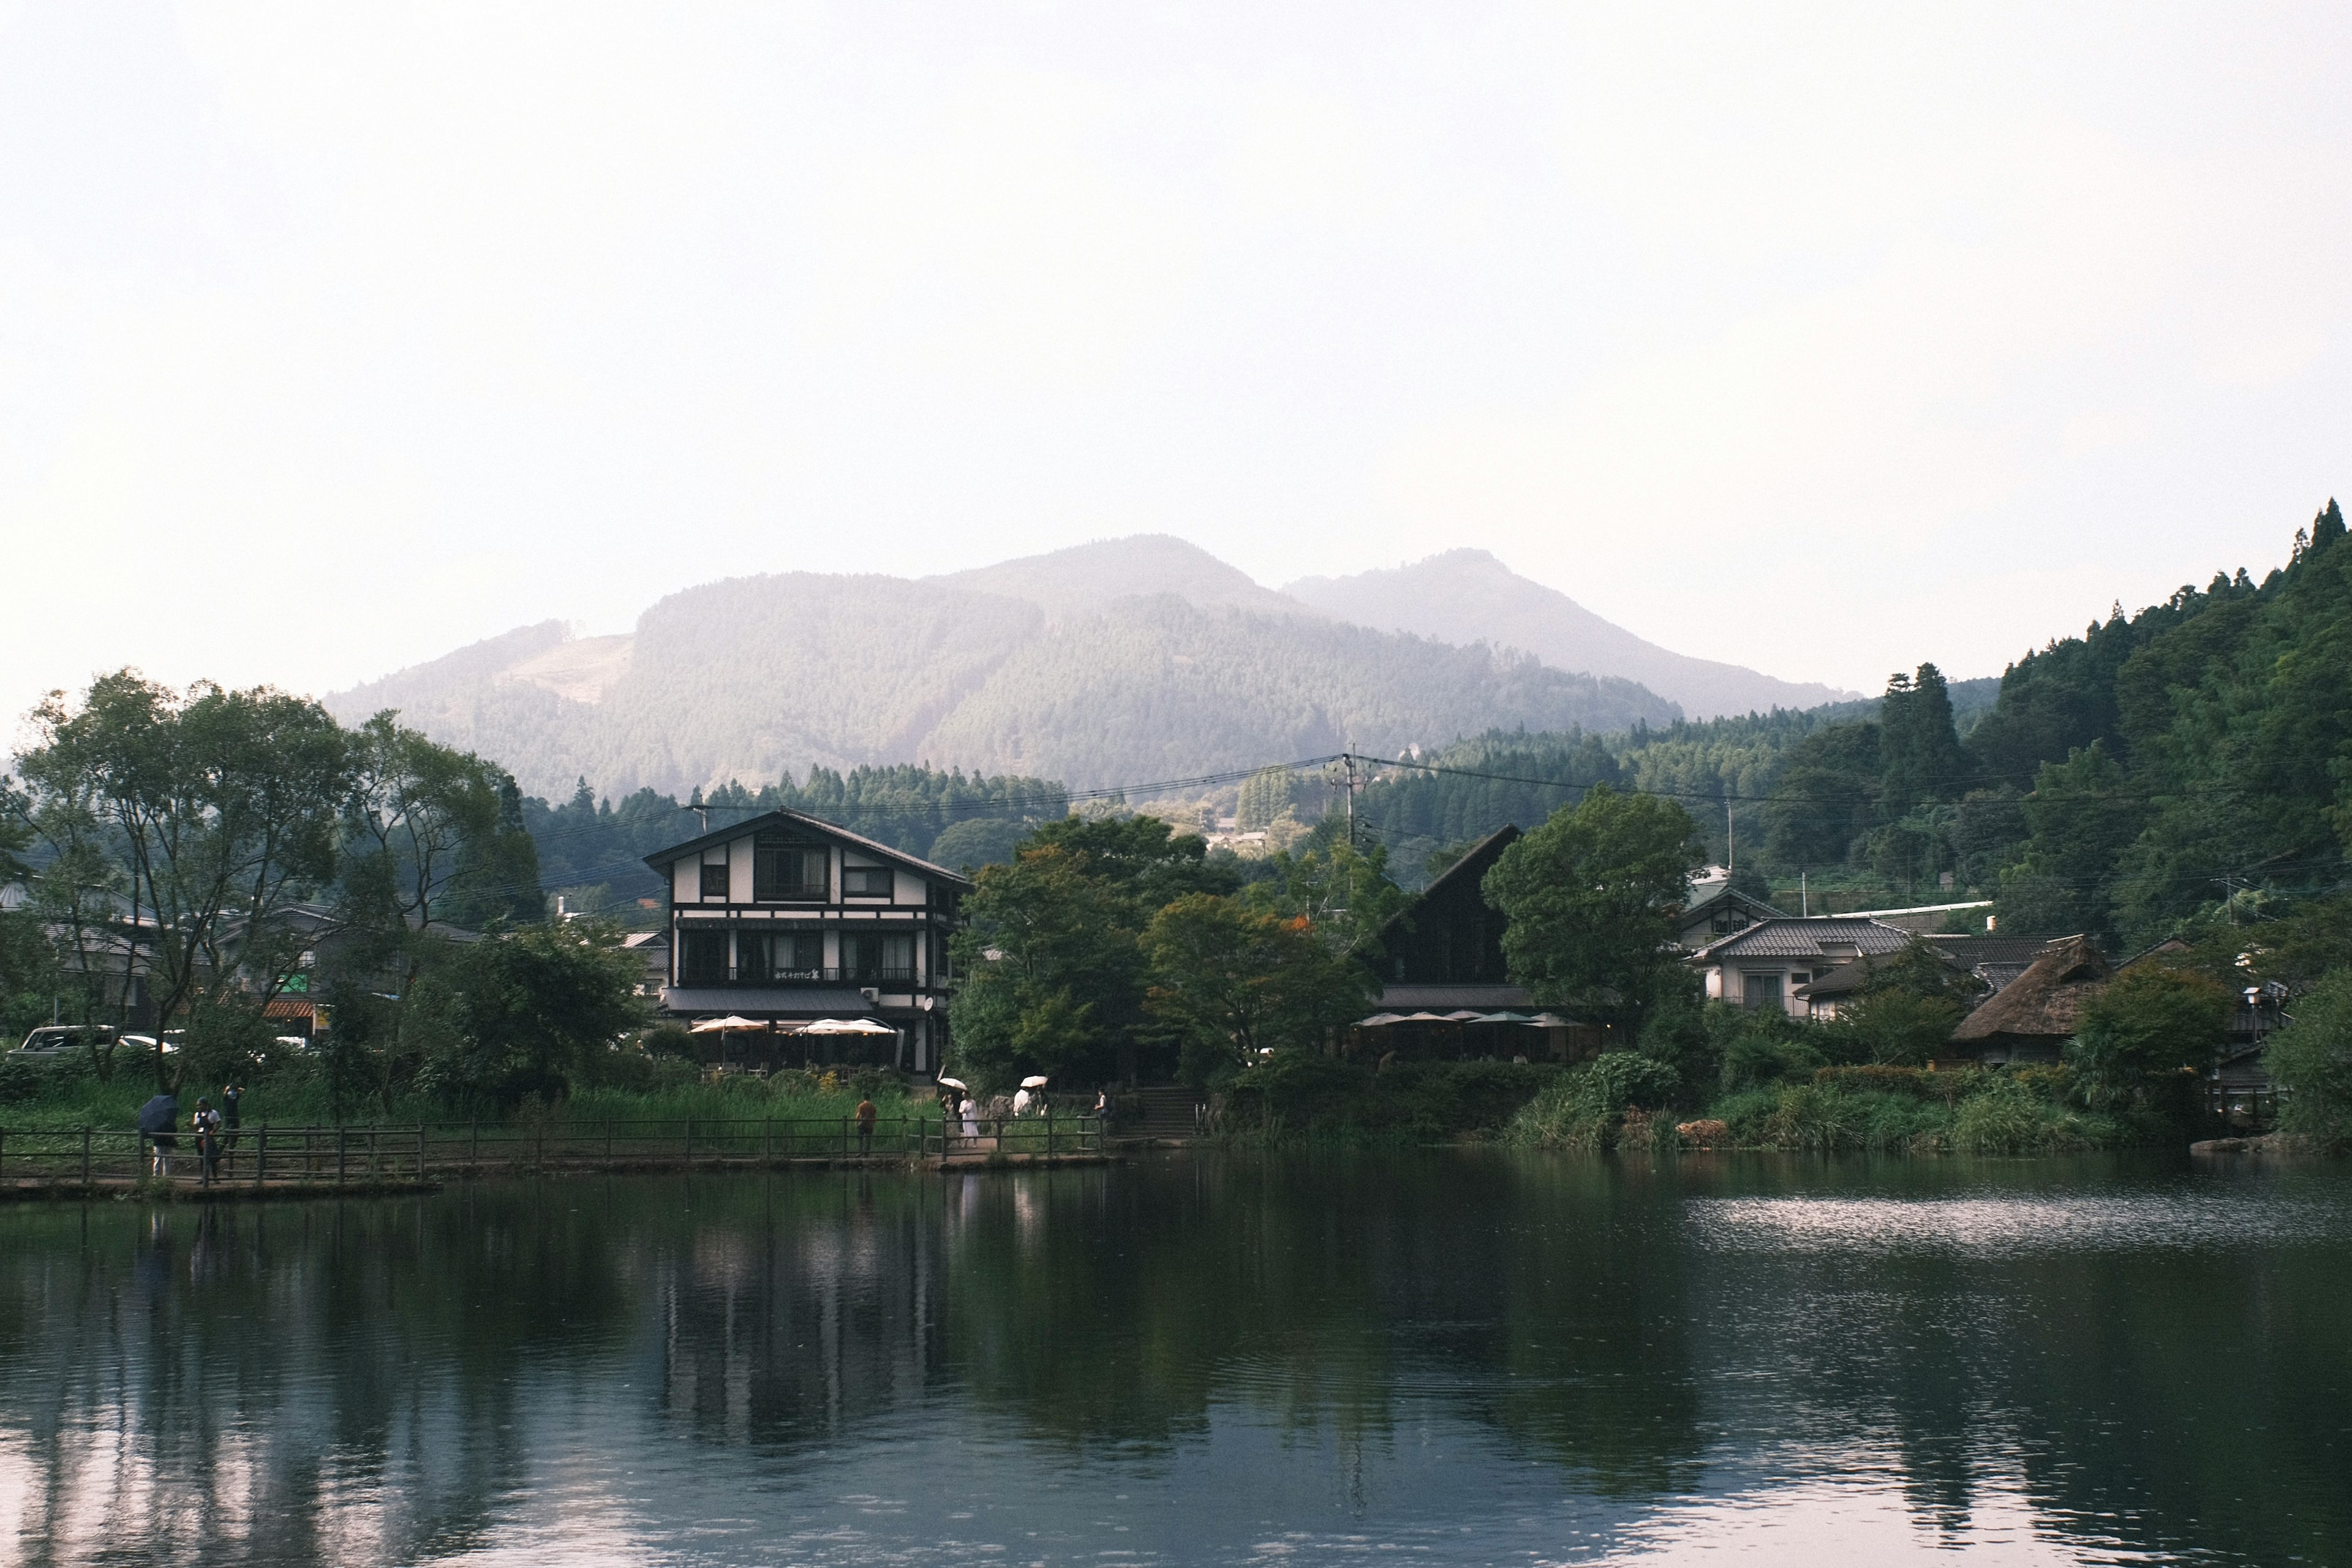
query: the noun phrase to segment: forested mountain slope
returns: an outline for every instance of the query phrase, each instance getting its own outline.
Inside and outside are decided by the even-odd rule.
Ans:
[[[1719,857],[1729,808],[1745,865],[1790,883],[1800,872],[1885,900],[1993,899],[2001,930],[2044,936],[2086,931],[2121,950],[2343,889],[2352,869],[2352,548],[2334,500],[2296,540],[2288,563],[2257,584],[2243,569],[2051,643],[2009,668],[1991,709],[1971,725],[1966,682],[1948,688],[1932,664],[1895,680],[1876,703],[1633,731],[1618,737],[1490,735],[1425,758],[1454,773],[1398,772],[1364,793],[1360,814],[1395,847],[1401,868],[1427,846],[1475,837],[1506,821],[1528,822],[1595,781],[1657,790],[1683,799]]]
[[[1270,614],[1166,594],[1089,602],[1085,593],[1115,589],[1116,552],[1074,552],[992,569],[1013,594],[978,591],[952,581],[793,574],[726,580],[668,596],[644,614],[627,647],[567,665],[558,628],[531,627],[326,700],[337,714],[354,719],[390,705],[423,731],[499,760],[533,794],[564,799],[583,775],[616,797],[647,786],[675,793],[723,781],[924,760],[988,773],[1054,776],[1080,787],[1199,773],[1358,746],[1383,751],[1446,742],[1490,727],[1614,729],[1677,718],[1675,707],[1633,683],[1549,669],[1532,658],[1350,626],[1282,606]],[[1193,593],[1252,603],[1209,557],[1188,561],[1147,540],[1136,559],[1178,564]]]
[[[1738,666],[1686,657],[1652,644],[1599,616],[1564,595],[1518,575],[1486,551],[1462,548],[1405,566],[1339,577],[1310,577],[1286,585],[1284,593],[1331,616],[1365,626],[1403,631],[1451,643],[1486,641],[1526,650],[1558,668],[1607,672],[1637,681],[1676,703],[1694,719],[1815,706],[1853,697],[1822,684],[1782,681]]]

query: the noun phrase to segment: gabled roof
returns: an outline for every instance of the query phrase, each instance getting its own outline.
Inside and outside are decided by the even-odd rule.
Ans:
[[[763,813],[646,856],[644,862],[648,868],[666,874],[674,862],[765,828],[791,828],[823,835],[865,853],[903,865],[929,877],[968,889],[972,883],[958,873],[824,820],[795,811],[778,810]]]
[[[1408,920],[1423,905],[1461,880],[1478,881],[1508,847],[1522,836],[1517,826],[1507,825],[1472,846],[1461,858],[1422,889],[1381,927],[1382,935]]]
[[[1785,913],[1753,897],[1732,889],[1727,882],[1703,883],[1693,889],[1694,894],[1701,895],[1685,906],[1681,918],[1685,921],[1713,910],[1718,904],[1728,903],[1738,907],[1755,920],[1789,918]]]
[[[1745,957],[1815,958],[1824,956],[1824,944],[1853,948],[1857,955],[1895,952],[1912,941],[1912,933],[1878,921],[1849,916],[1801,918],[1780,917],[1764,921],[1696,950],[1687,962],[1704,963]]]
[[[2017,978],[1965,1017],[1953,1032],[1954,1042],[1980,1041],[2005,1036],[2054,1040],[2073,1036],[2081,1005],[2105,985],[2113,972],[2105,959],[2085,937],[2075,936],[2054,942]]]

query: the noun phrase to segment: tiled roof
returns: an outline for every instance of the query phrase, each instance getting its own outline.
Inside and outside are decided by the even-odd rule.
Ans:
[[[1912,940],[1912,933],[1874,921],[1851,916],[1767,920],[1696,951],[1690,962],[1702,963],[1738,958],[1821,958],[1824,942],[1850,945],[1862,955],[1896,952]]]

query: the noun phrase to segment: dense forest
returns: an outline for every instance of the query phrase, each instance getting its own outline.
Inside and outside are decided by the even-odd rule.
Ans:
[[[1601,734],[1492,735],[1400,764],[1364,791],[1358,814],[1402,867],[1510,822],[1527,826],[1599,781],[1675,796],[1690,808],[1722,856],[1727,809],[1735,855],[1785,899],[1798,879],[1845,909],[1877,901],[1992,900],[2002,928],[2030,934],[2087,931],[2126,948],[2158,940],[2196,917],[2243,918],[2278,901],[2338,889],[2352,827],[2352,552],[2333,500],[2295,540],[2290,562],[2258,583],[2242,570],[2049,644],[2009,668],[1986,710],[1929,665],[1894,679],[1877,702]]]
[[[705,816],[714,828],[759,812],[785,809],[805,812],[911,854],[959,868],[1008,859],[1012,843],[1036,824],[1067,813],[1068,791],[1052,781],[1016,776],[983,776],[906,764],[839,771],[815,767],[797,784],[790,775],[754,790],[732,783],[700,798],[700,807],[645,787],[621,798],[599,800],[583,779],[561,805],[529,796],[521,804],[522,820],[538,846],[542,883],[574,911],[625,913],[641,900],[657,900],[665,891],[642,858],[701,833]]]

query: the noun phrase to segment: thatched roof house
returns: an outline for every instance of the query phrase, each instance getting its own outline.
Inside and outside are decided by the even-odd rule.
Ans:
[[[2081,1005],[2106,985],[2114,971],[2088,939],[2076,935],[2051,944],[2018,978],[1997,992],[1961,1021],[1952,1035],[1953,1055],[1988,1063],[2012,1061],[2056,1061],[2064,1042],[2074,1035]]]

